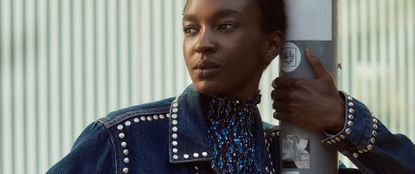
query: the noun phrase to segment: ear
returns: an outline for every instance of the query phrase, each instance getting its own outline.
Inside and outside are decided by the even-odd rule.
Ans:
[[[284,42],[284,34],[280,31],[273,31],[275,32],[271,33],[267,39],[265,46],[264,53],[265,57],[267,64],[271,63],[271,62],[280,52],[283,46]]]

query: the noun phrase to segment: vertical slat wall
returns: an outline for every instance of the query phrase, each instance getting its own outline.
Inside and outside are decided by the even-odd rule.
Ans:
[[[141,0],[0,0],[0,173],[43,173],[53,164],[68,152],[73,142],[87,124],[113,110],[174,95],[180,92],[190,83],[182,57],[182,45],[181,14],[184,1]],[[339,74],[339,87],[360,99],[394,132],[403,132],[415,140],[415,60],[415,0],[339,0],[339,57],[343,67]],[[261,86],[263,96],[260,108],[266,121],[273,122],[270,95],[270,82],[278,75],[278,62],[274,61],[264,74]]]

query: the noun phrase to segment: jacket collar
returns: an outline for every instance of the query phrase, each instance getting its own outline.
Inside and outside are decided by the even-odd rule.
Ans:
[[[212,153],[208,139],[207,126],[204,119],[202,105],[200,101],[200,95],[192,84],[186,88],[184,92],[173,101],[170,108],[169,131],[169,147],[170,163],[182,163],[198,161],[205,161],[210,162],[212,159]],[[258,109],[256,109],[256,131],[255,138],[256,142],[255,163],[258,171],[263,171],[270,163],[269,155],[267,154],[264,133],[260,116]]]

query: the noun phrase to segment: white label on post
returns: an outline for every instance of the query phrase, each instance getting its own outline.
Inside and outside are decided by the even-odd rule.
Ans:
[[[280,55],[280,58],[281,70],[286,73],[291,72],[297,69],[300,64],[301,60],[301,52],[297,45],[291,42],[286,42]]]
[[[288,26],[286,36],[286,40],[303,40],[332,41],[332,12],[333,8],[332,4],[332,0],[285,0],[286,6],[286,10],[288,21]]]

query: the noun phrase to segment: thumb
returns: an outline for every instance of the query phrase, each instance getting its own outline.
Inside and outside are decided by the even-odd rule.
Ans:
[[[311,66],[316,77],[317,78],[322,78],[331,77],[331,75],[329,73],[322,64],[320,60],[313,56],[310,49],[306,48],[305,52],[305,56],[307,60]]]

